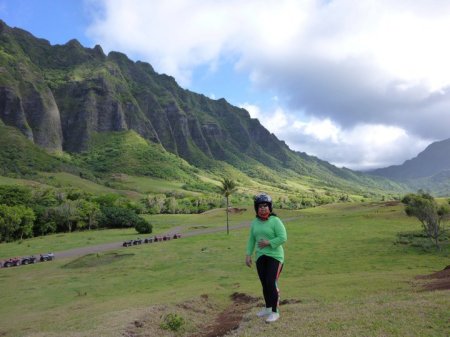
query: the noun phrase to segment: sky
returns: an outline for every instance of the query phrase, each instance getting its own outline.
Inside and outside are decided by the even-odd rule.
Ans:
[[[63,44],[75,37],[85,47],[92,48],[99,43],[105,52],[120,51],[134,61],[149,62],[157,72],[173,76],[181,87],[215,99],[224,98],[231,104],[244,108],[264,126],[292,149],[312,155],[338,166],[358,170],[365,170],[401,164],[421,152],[432,142],[450,138],[450,13],[450,1],[440,0],[150,0],[0,0],[0,18],[10,26],[25,29],[37,37],[47,39],[52,44]]]

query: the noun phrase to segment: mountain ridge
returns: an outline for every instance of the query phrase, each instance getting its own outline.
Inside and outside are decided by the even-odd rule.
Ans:
[[[388,179],[404,183],[416,190],[421,189],[433,191],[439,195],[448,195],[450,183],[450,138],[443,140],[434,142],[429,145],[415,157],[406,161],[400,165],[394,165],[384,168],[368,171],[367,173],[372,175],[384,177]]]
[[[19,129],[30,141],[52,152],[82,153],[88,151],[94,134],[106,132],[120,132],[133,130],[141,137],[182,158],[192,165],[205,169],[209,169],[225,162],[248,175],[264,179],[264,166],[283,177],[311,177],[328,187],[363,191],[367,189],[402,189],[392,183],[345,169],[337,168],[329,163],[304,153],[292,151],[286,144],[266,129],[244,109],[232,106],[224,99],[213,100],[199,94],[180,88],[172,76],[156,73],[151,65],[142,61],[133,62],[124,53],[114,52],[105,55],[101,47],[85,48],[76,40],[71,40],[63,45],[51,45],[47,40],[35,38],[32,34],[18,28],[10,28],[0,20],[0,119],[7,125]]]
[[[450,169],[450,156],[447,155],[450,153],[450,138],[440,141],[434,142],[429,145],[415,157],[406,161],[400,165],[395,165],[370,171],[370,173],[387,177],[397,180],[405,180],[419,178],[429,177],[439,173],[440,171]]]

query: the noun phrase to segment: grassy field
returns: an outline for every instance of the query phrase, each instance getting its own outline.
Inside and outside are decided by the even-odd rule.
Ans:
[[[119,250],[15,268],[0,269],[1,302],[0,311],[0,336],[188,336],[197,335],[215,320],[217,314],[231,303],[229,296],[236,291],[254,297],[261,297],[260,288],[255,269],[244,267],[244,253],[248,228],[238,230],[195,236],[156,244],[137,246]],[[450,291],[424,292],[415,277],[441,270],[450,263],[448,247],[440,252],[426,252],[418,248],[394,244],[398,232],[419,230],[418,221],[404,216],[401,205],[391,206],[380,203],[355,203],[324,206],[295,212],[280,211],[288,232],[288,241],[285,246],[286,263],[279,282],[282,298],[288,303],[281,306],[281,319],[270,326],[254,316],[258,303],[245,314],[239,328],[230,332],[229,336],[385,336],[449,336]],[[118,241],[136,234],[130,230],[66,234],[0,245],[0,255],[26,255],[32,250],[57,251],[95,243]],[[172,227],[180,227],[185,231],[200,228],[225,226],[223,211],[216,211],[198,215],[183,215],[151,216],[156,231],[164,232]],[[176,333],[160,327],[167,313],[173,313],[184,319],[183,329]],[[231,217],[231,225],[250,220],[253,212],[249,211]]]

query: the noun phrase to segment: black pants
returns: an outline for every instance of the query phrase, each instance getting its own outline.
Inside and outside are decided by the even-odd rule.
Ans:
[[[263,255],[257,259],[256,264],[258,275],[260,279],[262,285],[265,302],[267,308],[271,307],[273,312],[277,312],[277,308],[279,303],[279,290],[277,285],[277,281],[284,265],[279,261],[273,258],[268,256]]]

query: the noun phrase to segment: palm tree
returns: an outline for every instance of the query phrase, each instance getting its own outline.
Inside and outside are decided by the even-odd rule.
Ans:
[[[229,221],[228,217],[229,209],[229,197],[232,193],[236,191],[237,187],[235,182],[233,180],[226,178],[225,178],[221,181],[222,185],[220,188],[220,193],[226,197],[226,212],[227,230],[227,234],[229,234]]]

